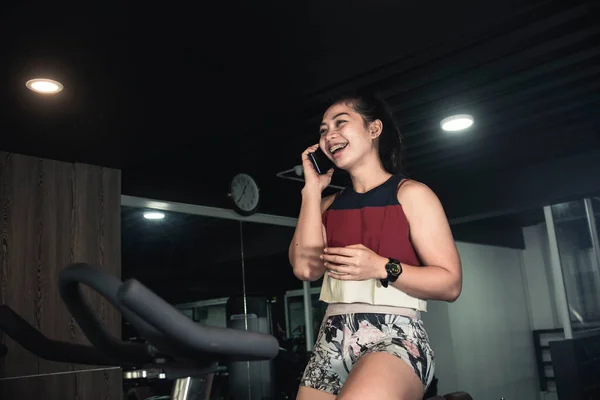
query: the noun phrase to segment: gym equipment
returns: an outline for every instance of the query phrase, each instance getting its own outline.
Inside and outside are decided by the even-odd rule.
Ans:
[[[236,329],[203,326],[195,323],[135,279],[131,279],[123,283],[117,278],[88,264],[80,263],[67,266],[59,275],[60,294],[67,307],[92,345],[87,346],[51,341],[5,306],[4,314],[0,314],[0,328],[21,345],[38,356],[55,361],[92,365],[111,365],[123,367],[123,380],[157,379],[174,381],[171,396],[172,400],[209,400],[213,375],[218,369],[218,362],[262,361],[275,359],[279,351],[279,344],[275,337],[267,334]],[[82,285],[86,285],[104,297],[127,319],[147,342],[143,343],[126,343],[112,336],[90,306],[82,291]]]
[[[252,363],[244,362],[232,362],[228,364],[229,382],[229,395],[234,399],[250,398],[255,399],[275,399],[275,384],[276,379],[272,360],[266,360]],[[272,333],[272,322],[270,304],[265,297],[246,297],[244,302],[244,297],[230,297],[226,304],[227,328],[239,329],[270,334]]]
[[[93,346],[84,345],[52,340],[48,338],[32,326],[7,305],[0,305],[0,330],[24,348],[37,356],[50,361],[103,366],[113,366],[117,364],[114,359],[108,358]],[[2,357],[8,355],[8,349],[4,345],[4,350],[1,355]]]
[[[558,396],[561,399],[596,399],[600,398],[600,345],[600,329],[591,329],[587,331],[578,331],[575,338],[549,341],[552,364]]]

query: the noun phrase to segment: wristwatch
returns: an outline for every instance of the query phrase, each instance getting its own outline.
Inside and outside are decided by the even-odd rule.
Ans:
[[[400,261],[392,258],[389,258],[387,263],[385,267],[387,273],[387,277],[385,279],[381,279],[381,283],[383,287],[388,287],[389,282],[395,282],[399,276],[403,272],[402,267]]]

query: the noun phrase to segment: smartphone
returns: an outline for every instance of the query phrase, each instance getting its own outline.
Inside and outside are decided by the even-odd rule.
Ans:
[[[333,163],[324,153],[319,146],[315,152],[308,154],[309,158],[318,174],[322,175],[323,174],[327,173],[330,169],[334,167]]]

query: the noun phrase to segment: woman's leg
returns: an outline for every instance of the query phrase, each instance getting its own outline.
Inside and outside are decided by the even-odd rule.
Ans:
[[[304,386],[300,386],[297,395],[296,400],[332,400],[336,399],[336,396],[332,394],[312,388]]]
[[[366,398],[373,398],[385,400],[422,400],[425,389],[430,383],[435,369],[435,359],[425,330],[421,320],[401,316],[389,315],[375,315],[365,314],[358,330],[354,334],[358,339],[359,343],[367,343],[351,370],[338,395],[338,399],[347,400]],[[385,336],[377,338],[377,331]],[[376,342],[369,342],[371,338],[375,338]]]
[[[340,341],[343,334],[343,330],[340,324],[341,316],[328,316],[326,315],[323,320],[313,350],[303,374],[297,395],[296,400],[334,400],[341,387],[344,377],[348,374],[340,367],[342,362],[341,346]],[[327,330],[329,334],[324,333]]]
[[[334,400],[339,392],[343,382],[344,372],[335,361],[335,355],[337,350],[332,349],[329,343],[323,340],[318,340],[306,367],[301,380],[297,395],[296,400]],[[324,339],[324,335],[320,335],[320,339]],[[334,368],[336,364],[339,368]]]
[[[353,367],[336,400],[372,399],[383,400],[422,400],[424,393],[424,385],[411,366],[401,359],[391,354],[383,352],[373,352],[363,356]]]

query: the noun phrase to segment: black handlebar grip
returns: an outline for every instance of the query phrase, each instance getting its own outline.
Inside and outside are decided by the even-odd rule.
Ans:
[[[135,279],[130,279],[123,284],[119,290],[118,295],[120,302],[170,339],[190,351],[202,356],[223,360],[240,361],[271,360],[278,354],[279,346],[277,339],[271,335],[235,329],[204,326],[194,322]]]

